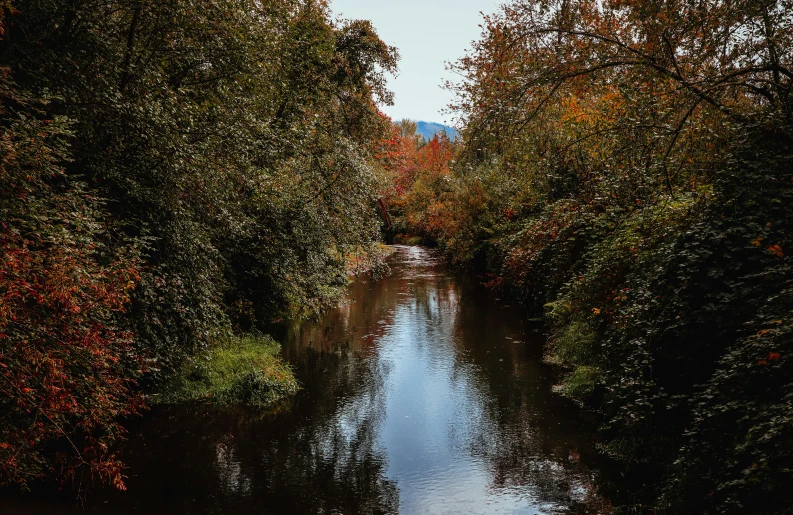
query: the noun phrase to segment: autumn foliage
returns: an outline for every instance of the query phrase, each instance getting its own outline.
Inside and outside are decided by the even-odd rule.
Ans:
[[[788,513],[792,503],[793,400],[793,264],[789,250],[793,247],[793,145],[793,4],[788,1],[667,1],[513,0],[484,20],[482,37],[454,67],[463,79],[453,85],[463,140],[443,184],[427,189],[418,178],[404,194],[399,223],[432,236],[452,261],[476,271],[488,285],[520,299],[534,314],[545,312],[550,339],[545,358],[560,374],[558,390],[594,412],[601,422],[601,448],[622,473],[610,494],[619,513]]]
[[[130,332],[119,327],[119,317],[128,305],[138,279],[134,255],[111,251],[105,244],[108,235],[99,221],[101,205],[65,176],[62,169],[68,157],[68,126],[61,120],[42,119],[46,99],[31,99],[17,90],[9,69],[4,69],[1,94],[5,123],[2,129],[2,168],[0,182],[0,386],[0,482],[14,482],[22,485],[57,470],[61,478],[92,476],[123,488],[122,469],[111,448],[123,431],[119,417],[139,412],[142,397],[135,387],[135,380],[147,367],[133,344]]]
[[[181,371],[232,364],[229,382],[244,370],[257,399],[273,400],[296,390],[290,373],[267,338],[243,338],[260,324],[292,314],[316,311],[339,297],[347,283],[347,256],[378,248],[377,184],[371,150],[389,129],[376,104],[392,100],[383,75],[396,69],[397,52],[379,39],[369,21],[332,19],[327,2],[226,0],[208,2],[128,0],[23,1],[0,4],[0,484],[30,488],[49,479],[86,486],[94,480],[123,488],[124,470],[115,453],[125,417],[141,412],[143,394],[162,387]],[[271,375],[248,351],[227,342],[248,341],[273,363]]]
[[[380,151],[377,156],[379,163],[385,171],[386,185],[383,195],[389,208],[397,215],[398,226],[394,229],[402,238],[412,235],[431,241],[442,232],[445,224],[449,219],[445,211],[444,199],[449,191],[452,175],[451,166],[457,151],[455,143],[442,131],[427,141],[417,133],[417,124],[409,119],[392,124],[391,137],[380,142]]]
[[[56,468],[64,478],[87,472],[98,479],[106,480],[123,489],[122,467],[113,454],[112,445],[124,431],[119,423],[120,417],[138,413],[143,397],[136,391],[134,378],[143,372],[146,363],[136,355],[131,334],[117,327],[117,315],[123,312],[138,275],[130,263],[119,262],[103,267],[89,251],[54,242],[24,240],[6,231],[0,237],[4,254],[0,263],[0,383],[3,429],[0,433],[0,459],[2,478],[24,484]],[[51,461],[48,453],[53,445],[57,448]],[[129,370],[137,364],[138,370]]]

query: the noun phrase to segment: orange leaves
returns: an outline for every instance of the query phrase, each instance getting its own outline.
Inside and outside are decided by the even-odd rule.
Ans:
[[[428,143],[419,149],[416,158],[418,171],[427,172],[433,174],[448,175],[450,172],[450,164],[454,158],[455,151],[452,143],[446,136],[440,136],[436,134]]]
[[[784,258],[784,252],[781,246],[777,244],[769,245],[764,248],[773,255],[779,258]],[[762,244],[765,239],[764,237],[759,237],[752,241],[751,240],[751,245],[760,248]]]
[[[451,167],[456,155],[456,145],[442,132],[425,142],[419,134],[417,123],[409,120],[393,124],[390,138],[381,144],[380,163],[390,184],[387,190],[380,193],[391,208],[406,222],[407,232],[433,237],[443,234],[448,236],[454,232],[457,219],[454,213],[461,203],[454,205],[448,204],[443,195],[452,179]],[[464,202],[467,208],[475,210],[480,200],[476,195],[477,191],[471,190]]]
[[[778,245],[772,245],[765,248],[770,252],[770,253],[779,258],[783,258],[784,257],[784,253],[782,248]]]
[[[782,354],[779,352],[771,351],[766,357],[762,359],[757,362],[758,366],[764,366],[769,364],[769,363],[781,360]]]
[[[397,196],[402,196],[410,186],[415,178],[417,167],[418,139],[415,132],[415,126],[407,127],[408,122],[404,121],[399,124],[393,124],[391,133],[389,138],[380,142],[379,162],[388,173],[388,177]]]

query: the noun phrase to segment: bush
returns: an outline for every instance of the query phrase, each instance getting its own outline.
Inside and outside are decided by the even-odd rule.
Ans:
[[[32,98],[18,90],[8,69],[0,69],[0,484],[17,484],[24,490],[33,481],[57,471],[60,480],[100,479],[123,489],[122,465],[116,458],[112,445],[125,434],[118,418],[139,412],[143,402],[136,383],[150,364],[136,346],[133,336],[122,323],[139,279],[139,259],[135,247],[113,239],[104,204],[86,190],[85,185],[66,176],[62,169],[71,157],[68,141],[71,135],[68,118],[49,119],[44,113],[50,98]]]

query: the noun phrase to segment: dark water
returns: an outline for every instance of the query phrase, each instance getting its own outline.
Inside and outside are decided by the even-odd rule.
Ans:
[[[98,491],[87,500],[84,510],[101,513],[241,514],[372,514],[607,513],[607,503],[596,495],[588,424],[578,418],[571,406],[552,394],[546,369],[539,362],[539,339],[519,309],[508,307],[474,285],[446,272],[427,249],[397,246],[391,259],[392,275],[379,281],[360,281],[350,287],[349,301],[320,320],[297,323],[283,329],[284,355],[294,365],[305,390],[274,413],[201,407],[157,409],[133,428],[123,456],[130,466],[127,493]],[[0,513],[67,513],[74,508],[19,499],[0,501]]]

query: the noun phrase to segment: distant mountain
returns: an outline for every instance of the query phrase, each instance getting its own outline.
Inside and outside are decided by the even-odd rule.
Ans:
[[[418,133],[422,135],[427,140],[432,139],[435,134],[442,131],[445,131],[448,137],[453,140],[459,136],[457,131],[453,128],[439,123],[419,121],[417,122],[418,128]]]

